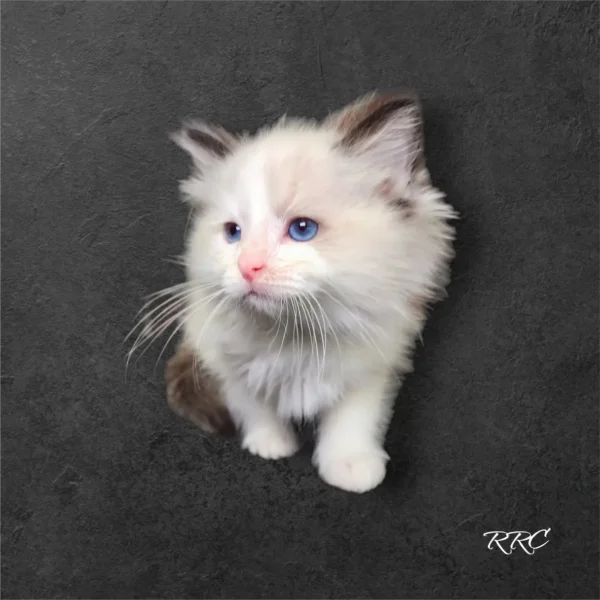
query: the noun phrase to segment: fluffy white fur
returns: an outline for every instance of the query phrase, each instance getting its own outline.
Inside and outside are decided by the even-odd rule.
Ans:
[[[180,315],[186,341],[206,368],[221,382],[224,400],[242,432],[242,446],[255,455],[271,459],[289,456],[298,448],[291,420],[318,418],[319,427],[314,462],[325,482],[348,491],[363,492],[377,486],[384,478],[388,456],[382,446],[402,374],[410,370],[412,349],[423,325],[426,302],[435,298],[446,283],[453,231],[447,221],[455,216],[439,191],[431,186],[424,167],[413,169],[413,159],[419,151],[420,121],[416,104],[393,112],[376,131],[348,146],[341,142],[347,131],[339,114],[323,123],[287,119],[252,136],[237,138],[198,122],[173,137],[193,157],[194,171],[180,188],[196,209],[185,252],[188,285],[179,298],[184,308]],[[267,253],[267,265],[253,284],[260,295],[247,296],[250,286],[238,269],[239,254],[260,248]],[[315,239],[296,243],[286,235],[290,219],[308,216],[320,225]],[[223,232],[226,221],[241,225],[241,241],[228,244]],[[195,141],[186,133],[190,127],[214,137],[217,146]]]

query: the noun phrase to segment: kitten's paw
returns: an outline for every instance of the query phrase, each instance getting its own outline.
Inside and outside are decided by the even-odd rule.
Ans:
[[[386,452],[379,448],[367,450],[334,456],[321,455],[316,458],[320,476],[326,483],[344,490],[357,493],[362,493],[377,487],[384,479],[386,472],[386,463],[389,457]]]
[[[298,450],[298,443],[295,434],[291,429],[281,425],[275,425],[268,427],[263,427],[249,431],[244,437],[242,443],[242,448],[246,449],[251,453],[259,456],[265,459],[277,459],[293,455]]]

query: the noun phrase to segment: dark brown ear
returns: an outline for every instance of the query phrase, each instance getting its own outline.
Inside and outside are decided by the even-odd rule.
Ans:
[[[179,146],[188,152],[193,159],[195,167],[202,173],[207,167],[231,153],[237,144],[237,138],[232,134],[220,127],[210,125],[200,121],[191,121],[184,124],[182,128],[177,132],[169,137]]]
[[[392,94],[372,94],[363,98],[330,117],[327,123],[334,126],[342,135],[340,146],[365,157],[384,169],[404,173],[410,177],[418,170],[424,168],[424,152],[422,112],[418,97],[413,92],[401,92]]]

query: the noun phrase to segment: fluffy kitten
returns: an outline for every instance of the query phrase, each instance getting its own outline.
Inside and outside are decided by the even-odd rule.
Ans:
[[[269,460],[292,455],[298,446],[291,420],[317,418],[319,431],[313,460],[322,478],[331,485],[353,492],[369,491],[383,481],[388,456],[382,446],[402,374],[410,370],[413,346],[423,327],[427,303],[437,299],[447,282],[454,230],[448,223],[456,215],[432,185],[424,161],[420,104],[414,96],[373,94],[320,122],[284,119],[252,136],[237,137],[219,128],[198,122],[188,124],[172,138],[192,157],[193,170],[180,189],[195,210],[184,259],[188,279],[175,296],[178,320],[183,331],[183,354],[188,357],[188,374],[193,372],[192,355],[216,387],[212,410],[221,419],[227,408],[241,434],[243,449]],[[181,371],[172,363],[171,391],[182,388]]]

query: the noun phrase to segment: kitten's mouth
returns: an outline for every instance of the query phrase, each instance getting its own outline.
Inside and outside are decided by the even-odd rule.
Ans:
[[[243,297],[244,301],[250,306],[255,309],[265,312],[270,312],[273,306],[273,297],[269,294],[260,291],[255,289],[251,289],[246,292]]]
[[[244,297],[251,298],[257,298],[268,299],[272,298],[272,293],[268,290],[263,287],[253,285],[251,288],[249,285],[245,292]]]
[[[244,295],[244,299],[261,298],[265,298],[265,295],[255,290],[248,290]]]
[[[249,289],[251,290],[246,291],[243,296],[244,300],[251,300],[259,298],[263,298],[266,296],[265,295],[254,289]]]

